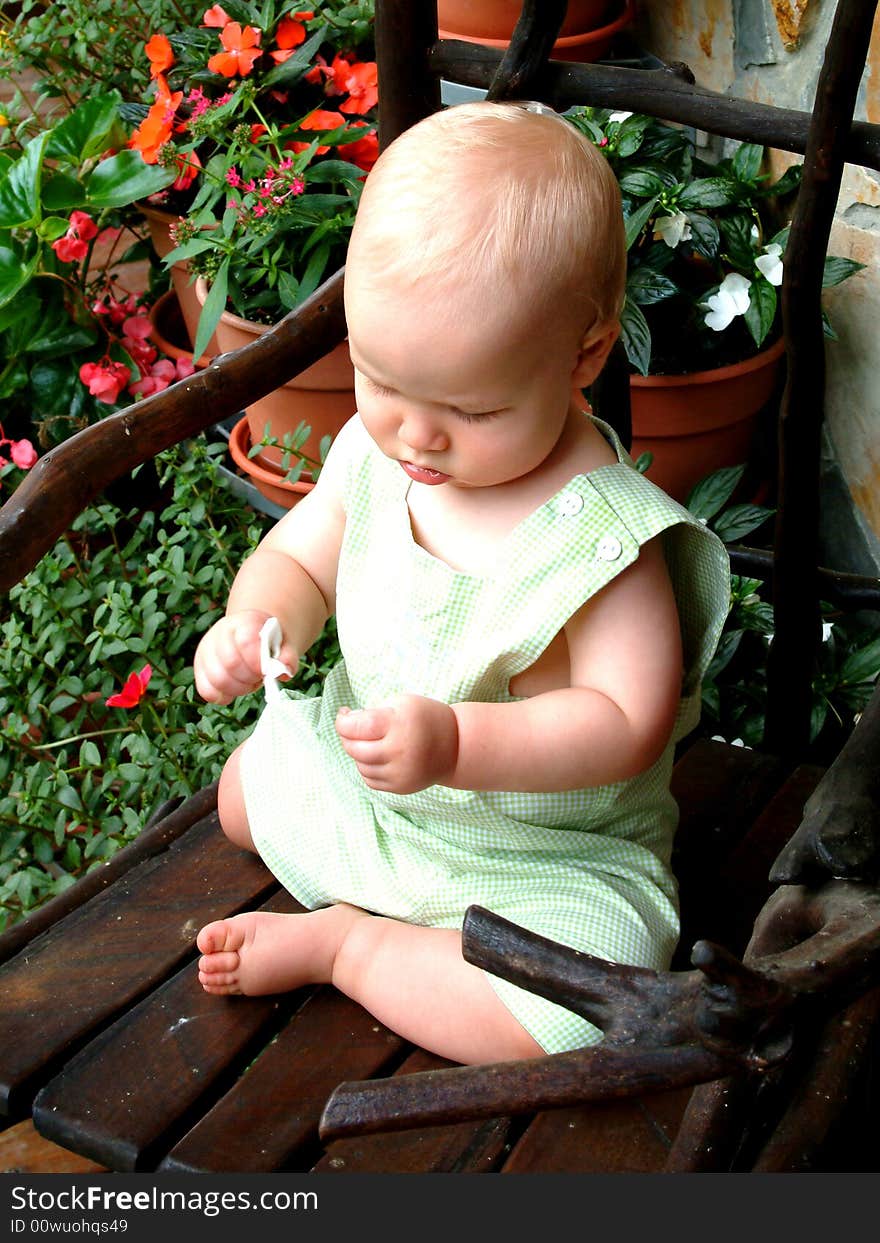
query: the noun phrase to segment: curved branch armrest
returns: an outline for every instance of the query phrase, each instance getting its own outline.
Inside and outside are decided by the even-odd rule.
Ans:
[[[342,297],[344,270],[338,271],[302,305],[249,345],[212,361],[210,367],[87,428],[43,456],[0,511],[0,590],[9,591],[39,560],[71,522],[110,482],[180,441],[199,432],[284,384],[344,339],[346,330]]]
[[[813,883],[828,876],[875,881],[880,870],[880,692],[878,686],[855,729],[807,802],[801,824],[773,864],[769,878],[776,884]]]
[[[463,928],[463,954],[468,961],[582,1014],[605,1031],[601,1045],[524,1061],[419,1073],[390,1079],[340,1084],[329,1099],[319,1128],[323,1139],[561,1107],[706,1082],[739,1070],[761,1073],[782,1060],[790,1050],[794,1028],[805,1012],[840,1007],[867,985],[880,963],[880,896],[869,887],[833,880],[816,893],[789,887],[774,894],[759,918],[758,931],[742,964],[720,947],[699,941],[693,951],[694,972],[662,972],[613,964],[551,942],[476,906],[468,909]]]

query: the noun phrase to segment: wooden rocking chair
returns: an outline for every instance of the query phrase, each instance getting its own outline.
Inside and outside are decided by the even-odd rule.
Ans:
[[[667,974],[603,963],[527,933],[487,911],[470,908],[463,927],[466,958],[580,1013],[604,1030],[603,1043],[583,1050],[493,1067],[457,1068],[407,1044],[328,986],[277,998],[209,998],[196,982],[194,934],[205,921],[245,909],[298,910],[258,860],[234,849],[219,832],[213,787],[149,826],[113,859],[0,937],[0,1107],[11,1124],[31,1117],[39,1135],[100,1166],[123,1171],[780,1171],[845,1168],[852,1151],[839,1144],[840,1121],[858,1123],[880,1000],[880,691],[828,772],[804,764],[821,598],[849,608],[880,608],[880,583],[817,568],[819,455],[824,379],[820,297],[822,266],[844,161],[880,169],[880,127],[851,122],[876,3],[840,0],[812,115],[746,103],[699,89],[683,65],[648,71],[547,61],[566,10],[565,0],[527,0],[508,52],[438,39],[435,0],[376,0],[382,144],[440,105],[439,78],[485,88],[492,98],[542,99],[560,111],[578,102],[632,109],[721,134],[807,154],[787,255],[782,301],[789,371],[779,418],[779,508],[774,553],[734,549],[734,569],[772,582],[776,635],[771,651],[766,749],[760,753],[701,740],[681,756],[673,780],[683,815],[676,845],[684,918],[681,958]],[[106,485],[162,450],[236,412],[310,365],[345,336],[341,271],[269,333],[172,388],[107,419],[46,454],[0,512],[0,587],[12,587]],[[625,369],[609,366],[594,400],[626,435],[628,398]]]

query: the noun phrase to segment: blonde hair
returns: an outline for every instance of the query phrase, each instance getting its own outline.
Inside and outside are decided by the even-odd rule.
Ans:
[[[524,105],[477,102],[435,113],[402,133],[381,156],[367,178],[349,246],[347,265],[351,274],[375,274],[408,287],[426,278],[443,287],[473,289],[476,281],[490,297],[543,314],[572,316],[582,332],[617,319],[622,305],[626,260],[619,186],[606,160],[581,133],[558,115],[529,111]]]

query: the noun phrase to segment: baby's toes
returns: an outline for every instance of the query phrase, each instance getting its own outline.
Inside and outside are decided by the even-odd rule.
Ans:
[[[220,995],[227,994],[241,994],[241,988],[238,982],[238,973],[224,972],[206,972],[200,969],[199,974],[199,981],[204,991],[210,994]]]
[[[238,952],[219,952],[203,956],[199,961],[199,970],[200,978],[204,975],[211,976],[214,980],[221,975],[232,977],[237,973],[240,966],[240,958]]]
[[[231,952],[237,954],[244,942],[245,936],[243,925],[232,919],[214,921],[202,928],[196,939],[196,943],[200,951],[206,955],[212,955],[224,952]]]

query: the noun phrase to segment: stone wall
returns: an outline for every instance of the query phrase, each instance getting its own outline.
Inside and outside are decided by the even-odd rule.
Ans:
[[[835,566],[876,574],[880,568],[880,337],[876,326],[880,320],[880,172],[847,165],[830,246],[831,253],[848,256],[869,266],[826,295],[826,306],[840,340],[826,346],[828,376],[824,537]],[[809,111],[835,9],[834,0],[640,0],[638,31],[640,45],[664,60],[681,60],[690,65],[699,85],[754,101]],[[857,118],[880,124],[880,23],[878,19],[860,92]],[[796,157],[773,152],[776,171]]]

